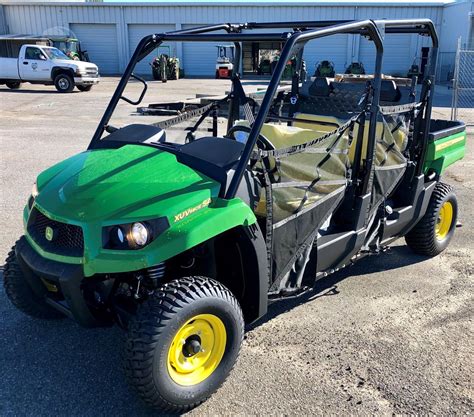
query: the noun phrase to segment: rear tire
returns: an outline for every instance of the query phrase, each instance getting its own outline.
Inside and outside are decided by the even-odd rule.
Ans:
[[[406,243],[415,253],[432,257],[437,255],[446,249],[450,242],[454,234],[456,226],[458,210],[458,206],[453,187],[447,184],[439,182],[435,187],[426,212],[419,222],[405,237]]]
[[[54,80],[54,84],[57,91],[61,93],[69,93],[73,91],[75,85],[74,82],[73,78],[69,75],[65,73],[61,73],[56,76]]]
[[[20,88],[21,84],[21,82],[7,82],[6,85],[9,89],[15,90]]]
[[[65,318],[65,316],[51,307],[42,299],[35,294],[25,278],[16,258],[15,248],[12,248],[6,259],[3,273],[5,293],[15,307],[24,313],[32,317],[49,320]]]
[[[175,413],[188,411],[203,402],[221,386],[234,366],[239,353],[244,333],[244,323],[241,309],[237,301],[230,291],[217,281],[201,277],[189,277],[177,279],[166,284],[139,307],[137,314],[130,322],[125,347],[125,372],[130,383],[144,401],[153,407],[161,410]]]
[[[76,85],[77,89],[82,92],[86,92],[91,91],[92,87],[92,85]]]

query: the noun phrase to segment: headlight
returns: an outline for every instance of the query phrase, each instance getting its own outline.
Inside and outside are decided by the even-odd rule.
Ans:
[[[148,229],[143,223],[138,222],[133,224],[131,228],[130,237],[129,241],[133,241],[136,245],[141,247],[146,245],[150,237],[150,233]]]
[[[28,206],[29,210],[31,210],[33,206],[35,200],[38,195],[38,190],[36,182],[35,182],[32,189],[31,194],[28,200]]]
[[[38,191],[37,184],[36,182],[35,182],[32,188],[31,195],[34,198],[36,198],[39,193]]]
[[[137,250],[142,248],[150,243],[163,232],[170,227],[167,217],[162,217],[160,218],[139,222],[103,227],[103,247],[106,249]]]

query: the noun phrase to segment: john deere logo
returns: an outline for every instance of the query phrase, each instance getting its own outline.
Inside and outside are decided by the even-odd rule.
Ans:
[[[54,232],[52,228],[48,226],[47,226],[45,230],[45,237],[48,241],[52,241],[54,236]]]

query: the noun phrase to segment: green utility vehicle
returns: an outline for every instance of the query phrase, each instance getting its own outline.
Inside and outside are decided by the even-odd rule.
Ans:
[[[200,404],[221,386],[237,360],[246,326],[265,315],[270,302],[310,290],[316,281],[368,255],[379,253],[401,236],[416,253],[434,257],[447,247],[455,231],[458,208],[453,188],[440,180],[447,167],[463,157],[466,138],[464,123],[431,119],[438,39],[431,20],[412,20],[291,22],[223,24],[147,36],[139,44],[86,151],[62,161],[40,174],[23,212],[24,232],[7,258],[4,273],[5,292],[16,307],[31,316],[50,320],[70,316],[85,327],[117,324],[125,329],[125,374],[136,391],[150,406],[173,412],[183,412]],[[233,43],[236,49],[230,93],[170,119],[143,124],[113,126],[113,113],[119,103],[139,104],[145,95],[147,83],[133,73],[134,66],[164,42],[202,42],[212,48],[213,43]],[[305,48],[310,43],[337,34],[361,35],[371,40],[376,52],[373,76],[362,82],[340,82],[326,78],[300,81]],[[420,92],[416,90],[416,79],[404,87],[382,76],[383,38],[409,33],[432,37],[431,60]],[[252,98],[244,91],[238,71],[243,42],[286,42],[262,100]],[[131,77],[144,84],[137,100],[123,94]],[[279,83],[291,57],[298,56],[291,83]],[[192,123],[177,133],[177,125]]]

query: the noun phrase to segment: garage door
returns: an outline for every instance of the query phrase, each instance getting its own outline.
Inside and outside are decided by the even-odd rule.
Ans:
[[[327,60],[334,62],[336,73],[343,73],[347,64],[348,35],[336,35],[320,39],[316,39],[308,42],[305,47],[304,53],[308,74],[312,76],[314,74],[318,61]]]
[[[411,50],[411,43],[412,35],[392,35],[394,34],[385,36],[384,44],[383,69],[383,74],[394,75],[403,75],[405,76],[414,59]],[[362,37],[360,41],[359,59],[363,64],[367,73],[373,73],[375,65],[375,45],[370,41]]]
[[[131,57],[141,39],[146,36],[153,34],[172,31],[176,30],[174,25],[163,25],[141,24],[128,24],[128,31],[130,51],[129,52]],[[177,56],[176,51],[176,42],[169,42],[162,45],[159,49],[154,51],[138,63],[134,71],[137,74],[150,74],[151,70],[149,65],[153,58],[162,53],[170,54],[172,56]]]
[[[200,76],[211,77],[215,76],[217,51],[216,46],[219,43],[207,42],[183,42],[183,64],[186,77],[187,76]],[[205,24],[201,24],[197,25],[183,25],[182,28],[187,29],[207,25]],[[220,32],[212,32],[215,33],[222,33]]]
[[[474,17],[472,18],[471,19],[471,23],[470,36],[468,46],[469,49],[474,49]]]
[[[88,53],[90,60],[98,66],[100,74],[115,74],[119,73],[119,65],[116,24],[80,24],[71,24],[70,29],[73,33],[81,42],[82,46]]]

